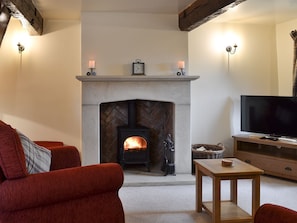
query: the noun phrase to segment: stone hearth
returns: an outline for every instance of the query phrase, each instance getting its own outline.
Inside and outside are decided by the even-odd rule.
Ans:
[[[101,158],[100,137],[101,133],[100,122],[100,105],[105,103],[129,100],[140,100],[157,101],[173,103],[173,137],[175,144],[175,163],[176,173],[191,173],[191,139],[190,128],[191,122],[190,120],[191,86],[190,82],[199,78],[198,76],[76,76],[82,83],[82,161],[83,165],[87,165],[100,163]]]

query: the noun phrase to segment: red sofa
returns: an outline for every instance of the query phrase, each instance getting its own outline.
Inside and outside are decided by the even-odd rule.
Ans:
[[[297,212],[293,210],[277,205],[273,204],[272,204],[263,204],[257,211],[255,215],[254,222],[255,223],[296,223],[297,221]]]
[[[108,223],[121,223],[125,222],[123,208],[118,192],[123,183],[123,172],[120,166],[114,163],[85,166],[81,167],[81,163],[79,154],[76,148],[72,146],[66,146],[61,142],[52,142],[38,141],[37,144],[42,145],[50,149],[52,153],[51,171],[49,172],[28,175],[26,168],[24,152],[16,130],[12,128],[0,120],[0,223]]]

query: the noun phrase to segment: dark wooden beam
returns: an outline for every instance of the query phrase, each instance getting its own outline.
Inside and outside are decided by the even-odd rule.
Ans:
[[[179,26],[180,30],[185,31],[190,31],[212,19],[228,10],[228,9],[245,1],[247,0],[197,0],[187,8],[180,13],[179,16]]]
[[[37,9],[35,7],[32,1],[33,0],[2,0],[5,6],[9,9],[12,16],[21,20],[22,24],[28,29],[31,35],[41,35],[43,31],[43,19],[41,15]]]
[[[10,20],[10,13],[8,9],[3,5],[1,5],[1,2],[0,0],[0,6],[1,6],[0,11],[0,46],[1,46],[2,41],[6,31],[8,24]]]

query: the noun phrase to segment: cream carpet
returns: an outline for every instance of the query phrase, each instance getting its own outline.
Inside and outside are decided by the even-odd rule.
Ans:
[[[194,176],[189,177],[194,180],[190,184],[188,180],[186,185],[179,185],[176,180],[174,184],[165,182],[163,187],[161,183],[154,183],[154,180],[151,187],[149,183],[136,185],[128,184],[121,188],[119,195],[122,201],[125,213],[126,223],[179,223],[183,222],[190,223],[210,223],[211,221],[210,217],[205,212],[199,213],[195,213],[195,193]],[[271,177],[263,175],[265,176],[261,176],[261,204],[268,203],[272,203],[282,205],[292,209],[297,210],[297,204],[296,200],[297,194],[297,182],[289,181]],[[251,209],[251,180],[240,180],[238,184],[238,203],[240,207],[250,213]],[[210,200],[212,196],[212,192],[211,179],[208,177],[203,177],[203,200]],[[222,181],[222,199],[229,199],[229,181]],[[170,176],[166,176],[165,178],[170,178]]]

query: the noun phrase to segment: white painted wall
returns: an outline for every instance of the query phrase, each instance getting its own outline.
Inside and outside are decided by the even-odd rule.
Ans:
[[[181,60],[188,61],[187,49],[188,45],[187,32],[181,32],[178,28],[178,19],[177,15],[147,14],[119,13],[95,13],[86,12],[82,14],[82,73],[84,76],[88,69],[88,62],[91,58],[96,60],[96,69],[97,75],[131,75],[132,71],[132,63],[137,59],[141,59],[145,64],[146,75],[168,75],[176,74],[177,70],[177,61]]]
[[[189,43],[190,73],[200,75],[200,80],[192,83],[192,143],[206,143],[215,144],[221,142],[225,145],[228,151],[226,155],[232,155],[233,149],[233,142],[231,136],[240,132],[240,95],[245,94],[261,94],[265,95],[278,94],[276,70],[275,31],[273,26],[207,23],[199,27],[195,30],[189,33]],[[235,42],[238,46],[237,52],[229,57],[229,66],[228,63],[228,56],[225,50],[226,46]],[[233,40],[228,43],[229,39]]]
[[[29,36],[23,35],[24,30],[18,20],[12,19],[10,22],[0,50],[0,119],[10,124],[21,131],[33,140],[56,140],[63,141],[67,144],[74,145],[80,148],[81,138],[80,122],[81,116],[81,106],[80,83],[74,77],[80,73],[80,21],[45,21],[44,28],[44,34],[41,36]],[[18,52],[17,45],[18,40],[25,45],[25,50],[21,56]]]

